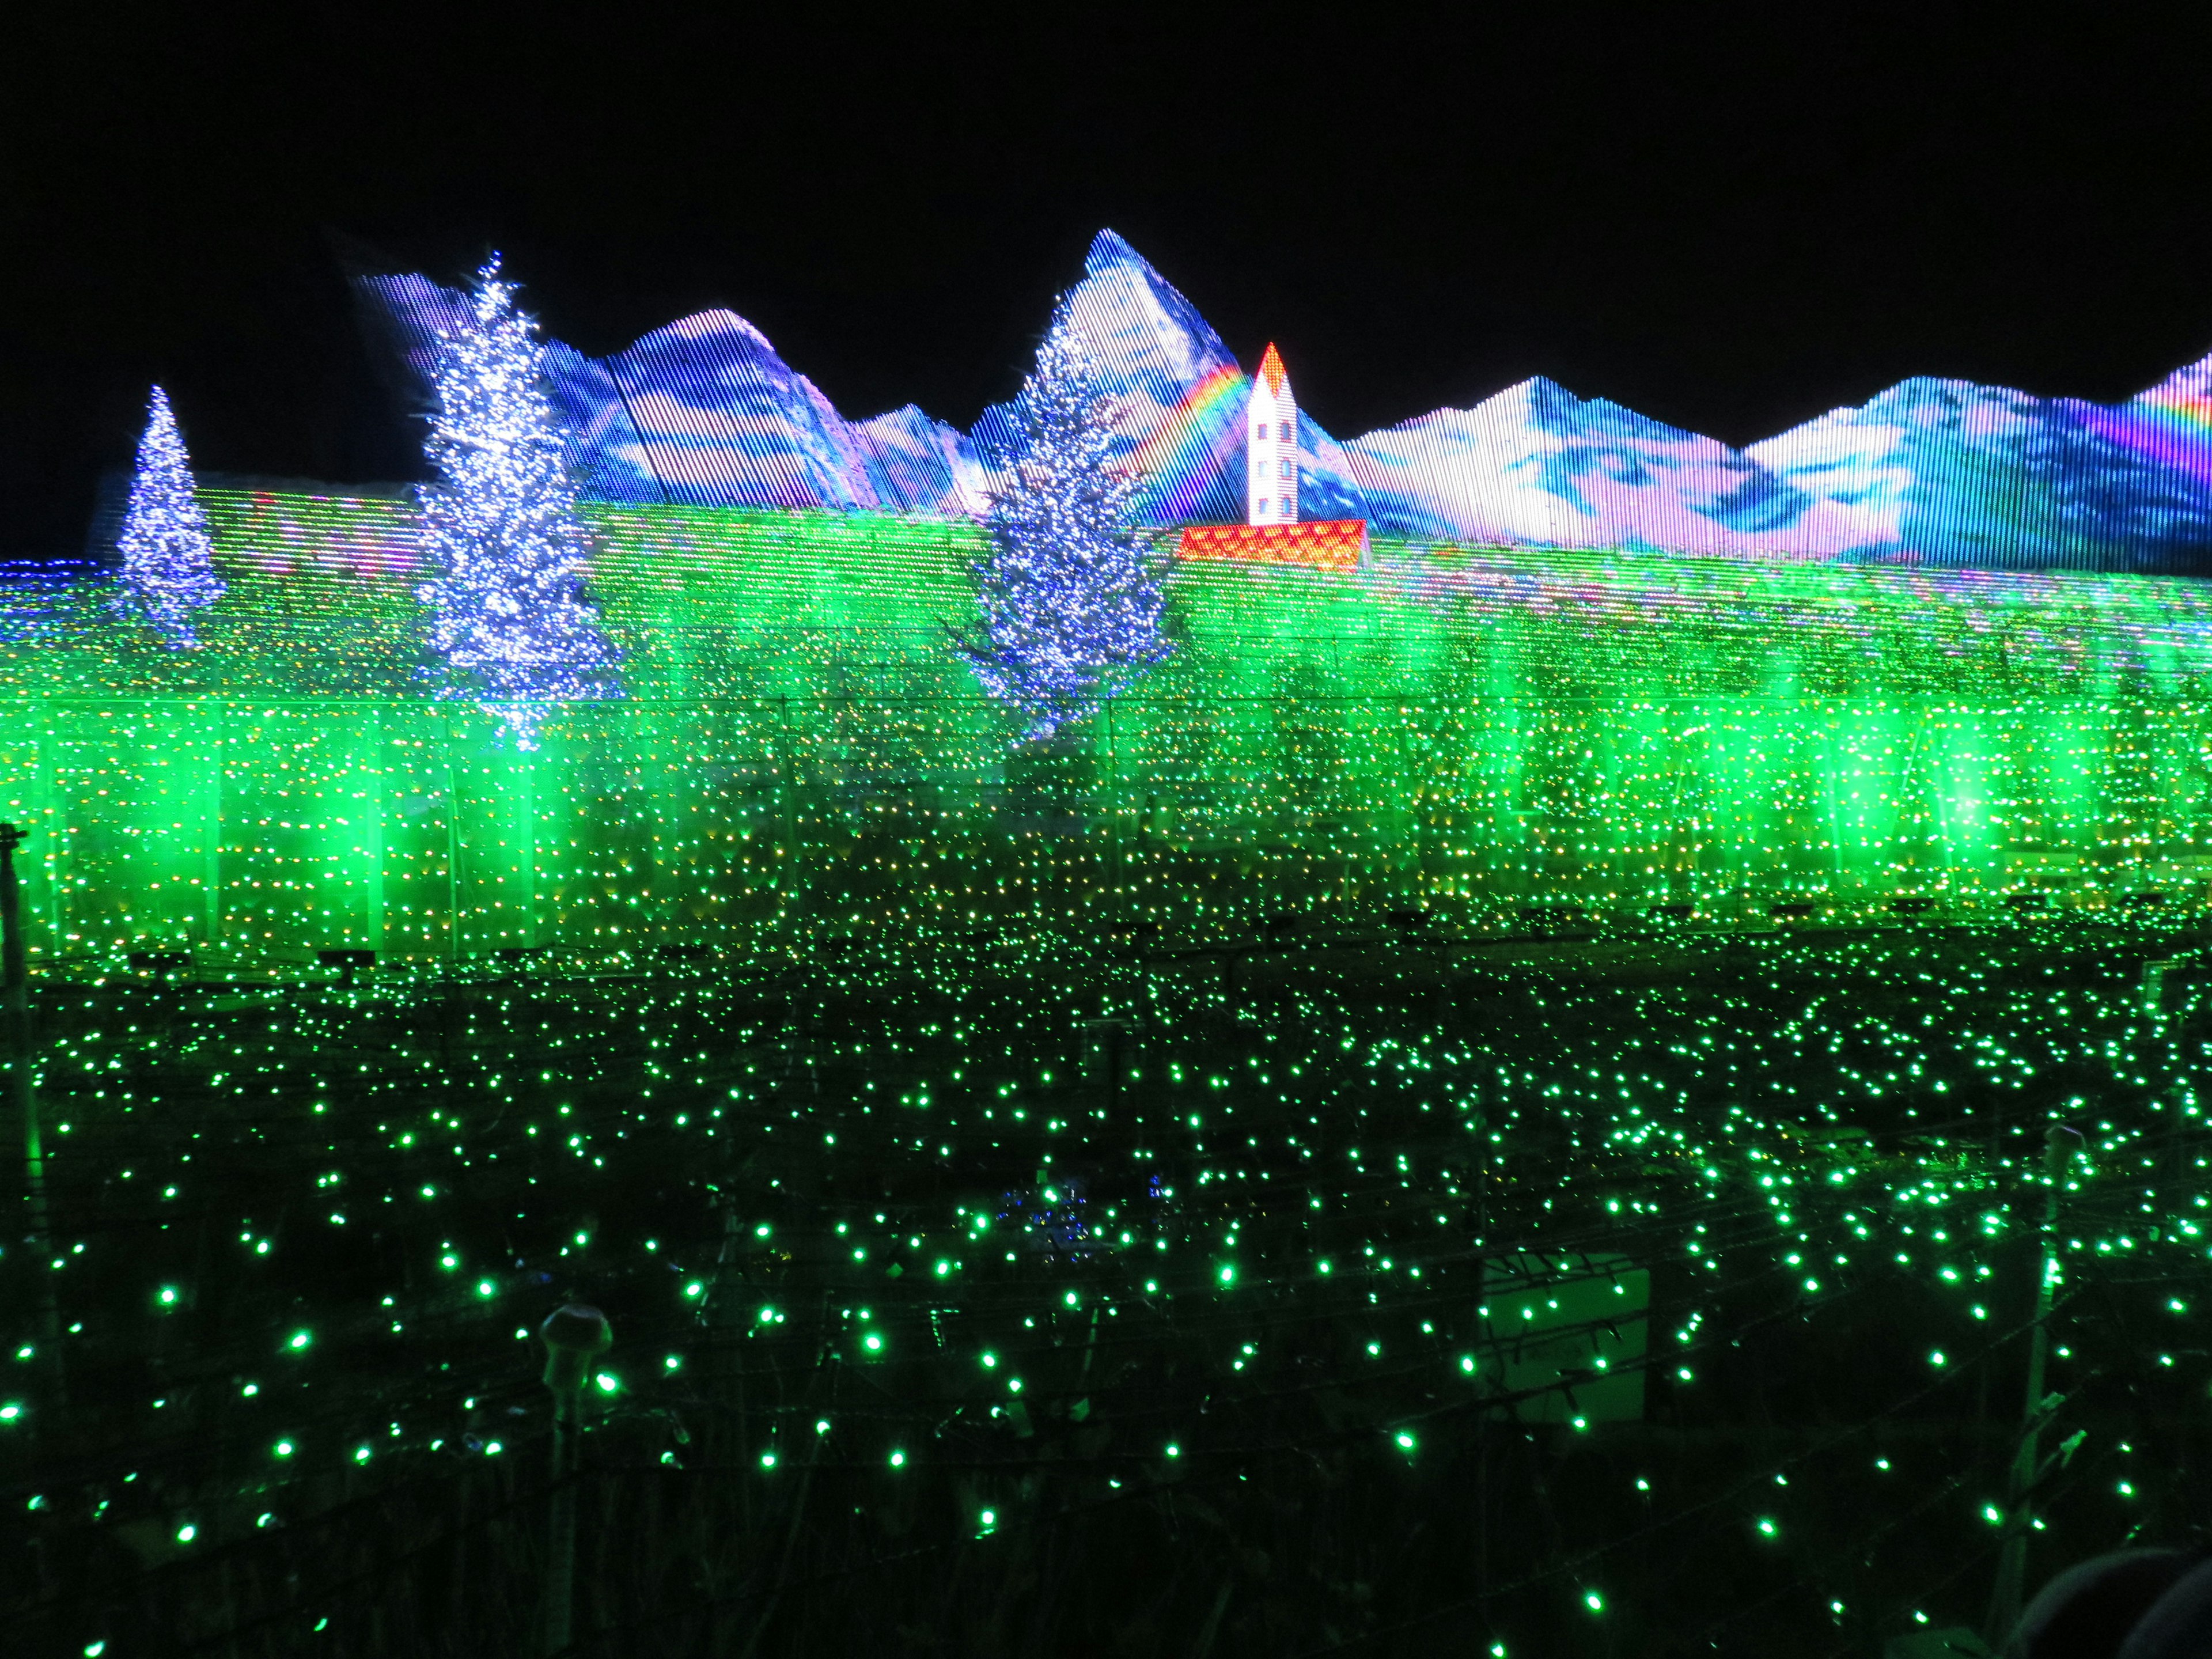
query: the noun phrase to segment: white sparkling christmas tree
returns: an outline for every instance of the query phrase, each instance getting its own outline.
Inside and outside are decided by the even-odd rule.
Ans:
[[[581,590],[588,538],[578,516],[534,319],[518,310],[495,255],[476,276],[469,318],[443,335],[434,370],[436,407],[425,450],[438,480],[420,491],[427,546],[439,574],[418,591],[431,613],[431,642],[452,677],[441,695],[481,696],[501,714],[524,748],[536,747],[533,704],[615,695],[611,675],[617,657]]]
[[[215,603],[227,590],[213,568],[208,524],[196,500],[189,459],[165,392],[158,386],[152,391],[147,425],[139,444],[126,514],[118,544],[123,563],[118,610],[155,629],[173,649],[198,645],[191,613]]]
[[[992,550],[976,569],[984,622],[983,638],[963,642],[963,653],[987,690],[1023,713],[1027,739],[1043,739],[1085,711],[1119,672],[1160,660],[1170,648],[1162,628],[1164,604],[1158,581],[1133,532],[1141,480],[1133,471],[1112,464],[1113,410],[1086,343],[1064,307],[1058,311],[1016,403],[1017,445],[1007,460],[1008,483],[992,495],[988,526]]]

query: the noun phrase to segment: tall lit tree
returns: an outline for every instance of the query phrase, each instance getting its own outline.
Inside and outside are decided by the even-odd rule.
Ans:
[[[976,568],[983,620],[982,637],[963,641],[962,653],[988,691],[1021,711],[1028,739],[1042,739],[1082,714],[1118,672],[1161,660],[1170,649],[1163,630],[1164,602],[1158,580],[1133,531],[1139,476],[1109,459],[1115,440],[1112,403],[1101,388],[1097,364],[1064,306],[1056,313],[1014,406],[1015,441],[1006,460],[1006,483],[991,496],[988,521],[990,550]]]
[[[517,309],[495,254],[475,276],[468,316],[442,334],[434,370],[436,406],[425,449],[438,480],[420,491],[427,544],[439,574],[418,590],[430,612],[432,644],[454,678],[443,696],[488,695],[526,748],[536,746],[528,703],[614,695],[609,675],[617,659],[581,588],[588,538],[578,516],[534,319]]]
[[[193,495],[194,483],[186,452],[165,392],[157,386],[152,390],[147,424],[139,444],[125,517],[118,543],[123,562],[118,609],[153,627],[175,649],[198,645],[190,613],[211,605],[228,590],[213,568],[208,523]]]

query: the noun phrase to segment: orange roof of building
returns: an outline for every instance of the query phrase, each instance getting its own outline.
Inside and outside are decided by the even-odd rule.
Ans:
[[[1182,532],[1177,550],[1181,558],[1266,563],[1304,563],[1321,569],[1356,569],[1368,541],[1366,520],[1352,520],[1265,525],[1236,524],[1188,526]]]
[[[1280,396],[1286,377],[1286,370],[1275,345],[1270,342],[1266,349],[1257,371],[1257,378],[1264,381],[1272,395]]]

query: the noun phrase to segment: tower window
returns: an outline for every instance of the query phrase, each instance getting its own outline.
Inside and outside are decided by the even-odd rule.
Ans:
[[[1265,422],[1260,422],[1255,424],[1255,437],[1264,440],[1268,436],[1268,423]]]
[[[1279,427],[1279,436],[1281,441],[1289,441],[1292,439],[1293,434],[1291,424],[1287,422],[1281,422]]]
[[[1260,498],[1256,502],[1255,511],[1257,517],[1264,517],[1267,515],[1269,511],[1269,504],[1266,498]]]
[[[1288,496],[1281,498],[1280,504],[1280,515],[1286,518],[1290,517],[1292,511],[1291,501]]]
[[[1279,477],[1288,479],[1293,477],[1293,464],[1288,458],[1285,458],[1279,464]]]

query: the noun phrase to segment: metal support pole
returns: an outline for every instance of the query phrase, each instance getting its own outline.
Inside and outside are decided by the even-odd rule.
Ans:
[[[2045,1377],[2050,1344],[2049,1322],[2058,1267],[2052,1253],[2064,1175],[2082,1139],[2078,1131],[2056,1124],[2046,1131],[2043,1164],[2046,1195],[2039,1233],[2033,1321],[2031,1326],[2022,1431],[2009,1474],[2006,1510],[2006,1529],[1988,1617],[1988,1640],[1992,1650],[2001,1649],[2018,1620],[2021,1607],[2031,1520],[2029,1500],[2039,1471],[2039,1434],[2046,1416]]]
[[[567,1652],[572,1642],[576,1517],[576,1475],[580,1468],[580,1399],[594,1359],[611,1345],[611,1327],[601,1310],[573,1303],[556,1310],[543,1323],[539,1333],[548,1352],[543,1379],[552,1396],[552,1458],[543,1655],[549,1659]]]
[[[34,1048],[27,988],[27,957],[15,853],[27,834],[12,823],[0,823],[0,1019],[4,1018],[9,1105],[21,1124],[24,1147],[28,1242],[40,1276],[40,1348],[59,1403],[65,1391],[57,1287],[52,1265],[52,1237],[44,1176],[42,1140],[34,1084]]]
[[[551,1493],[549,1527],[544,1651],[549,1659],[566,1652],[571,1644],[574,1605],[574,1574],[576,1519],[576,1490],[574,1479],[578,1470],[577,1443],[580,1425],[580,1389],[553,1390]]]

